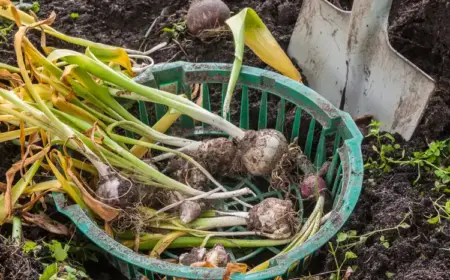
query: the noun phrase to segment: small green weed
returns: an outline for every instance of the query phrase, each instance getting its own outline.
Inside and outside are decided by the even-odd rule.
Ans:
[[[329,252],[333,257],[335,261],[336,268],[336,272],[331,274],[329,279],[332,280],[340,280],[341,278],[341,274],[342,268],[347,262],[349,260],[359,258],[356,254],[351,251],[345,251],[344,258],[344,260],[340,263],[339,264],[338,257],[338,252],[340,243],[341,242],[337,241],[336,247],[333,246],[332,242],[329,242],[329,246],[330,248]],[[357,267],[353,267],[352,270],[355,271]]]
[[[64,244],[56,240],[51,240],[49,243],[45,242],[39,243],[39,244],[33,241],[26,241],[22,247],[24,253],[33,255],[39,260],[46,263],[47,265],[39,280],[68,279],[90,279],[79,265],[89,260],[94,261],[98,261],[95,254],[95,248],[91,245],[80,245],[70,242]],[[44,255],[41,254],[45,251]]]
[[[163,28],[163,32],[165,32],[169,34],[173,39],[177,40],[180,35],[186,32],[187,27],[186,25],[186,21],[181,21],[183,22],[176,23],[171,26],[173,27],[165,27]]]
[[[40,10],[40,3],[36,1],[32,2],[31,10],[35,13],[38,13]]]
[[[395,138],[389,133],[381,133],[380,130],[382,123],[373,120],[369,126],[370,127],[370,131],[367,137],[374,137],[376,140],[376,145],[373,145],[372,148],[379,156],[379,160],[375,160],[370,157],[364,167],[369,169],[380,170],[386,173],[392,170],[390,164],[392,160],[390,156],[393,152],[397,150],[401,150],[401,146],[395,143]],[[405,151],[403,150],[402,154],[404,155]],[[387,142],[385,144],[382,142]]]
[[[77,19],[79,17],[79,13],[74,12],[70,14],[71,18],[73,19]]]
[[[21,1],[17,2],[13,2],[13,3],[16,7],[17,8],[25,12],[31,11],[35,13],[36,15],[40,10],[40,3],[37,1],[35,1],[31,3],[24,3]]]
[[[49,248],[50,255],[46,256],[42,256],[41,258],[46,259],[53,259],[60,262],[69,261],[75,261],[81,263],[88,261],[92,261],[97,262],[96,253],[99,250],[91,244],[77,244],[73,241],[63,244],[56,240],[51,240],[50,243],[43,242],[39,244],[33,241],[26,241],[22,247],[23,252],[29,254],[34,254],[42,251],[43,247]]]
[[[434,208],[437,214],[435,216],[428,218],[427,222],[430,224],[437,224],[441,222],[441,219],[445,219],[450,220],[450,200],[447,200],[445,203],[441,204],[439,202],[443,197],[444,196],[442,196],[435,201],[432,201],[433,205]]]
[[[72,267],[66,264],[64,264],[52,263],[46,267],[44,271],[40,277],[39,280],[64,280],[91,279],[86,273],[81,270]]]
[[[349,260],[357,258],[357,255],[351,251],[354,248],[356,248],[362,245],[366,242],[368,238],[381,233],[395,230],[399,231],[401,228],[406,229],[410,227],[410,226],[406,221],[411,214],[412,213],[407,213],[399,224],[393,227],[373,231],[359,236],[355,230],[350,230],[346,232],[338,232],[336,240],[336,246],[334,247],[332,242],[329,242],[329,246],[330,248],[329,252],[333,257],[335,262],[336,268],[336,272],[332,273],[329,280],[341,280],[341,272],[343,267]],[[384,235],[381,235],[379,239],[380,242],[384,247],[388,249],[391,245]],[[338,257],[338,253],[341,252],[345,255],[343,261],[339,264]],[[357,266],[351,266],[352,271],[356,271]]]
[[[390,279],[394,277],[396,275],[394,273],[390,272],[386,272],[385,274],[388,279]]]
[[[434,175],[436,179],[434,184],[436,190],[440,190],[450,194],[450,189],[448,185],[450,182],[450,168],[449,164],[450,150],[450,143],[448,139],[444,141],[436,141],[432,142],[428,145],[428,149],[423,152],[414,152],[412,157],[407,160],[391,160],[392,163],[403,165],[408,165],[415,166],[418,171],[418,175],[414,183],[415,185],[421,177],[421,170]]]
[[[380,242],[384,247],[388,249],[390,246],[390,245],[389,241],[386,240],[383,234],[380,238]]]
[[[59,241],[53,240],[52,239],[51,243],[43,243],[50,249],[51,253],[51,256],[58,262],[63,262],[67,259],[68,255],[68,252],[70,248],[70,245],[66,244],[63,246]]]
[[[412,161],[416,165],[425,169],[424,171],[433,172],[437,179],[439,179],[435,181],[435,187],[446,192],[450,192],[450,190],[448,187],[448,183],[450,183],[450,168],[449,164],[450,150],[450,143],[448,139],[444,141],[436,141],[429,144],[429,148],[424,152],[415,152]]]
[[[428,149],[422,152],[421,151],[413,152],[411,156],[407,159],[405,159],[405,150],[402,149],[400,145],[395,143],[394,137],[388,133],[381,133],[380,128],[382,123],[374,121],[370,124],[370,132],[367,137],[374,137],[376,140],[376,144],[371,147],[378,155],[378,159],[369,158],[365,164],[366,169],[381,170],[384,172],[388,172],[392,170],[392,165],[410,165],[416,167],[418,171],[418,175],[414,183],[415,184],[420,180],[422,171],[433,174],[436,178],[435,185],[435,189],[450,193],[450,188],[448,185],[450,182],[450,139],[443,141],[436,141],[432,142],[428,145]],[[393,152],[402,150],[401,157],[397,159],[392,158]]]
[[[7,23],[0,23],[0,46],[7,42],[8,40],[8,36],[9,34],[12,30],[15,24],[13,23],[9,23],[9,22]]]
[[[397,225],[393,227],[389,228],[381,229],[366,233],[362,235],[358,236],[356,231],[352,230],[346,232],[342,232],[338,233],[337,238],[337,242],[342,244],[341,248],[345,251],[349,250],[357,246],[364,244],[367,240],[369,238],[376,234],[378,234],[395,230],[399,231],[401,229],[406,229],[410,227],[410,225],[404,221],[410,216],[410,213],[407,213],[402,221]],[[380,238],[380,242],[384,247],[389,248],[390,244],[386,238],[382,235]]]

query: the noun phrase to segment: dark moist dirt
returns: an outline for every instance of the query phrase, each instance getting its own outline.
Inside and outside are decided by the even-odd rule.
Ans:
[[[43,268],[42,264],[37,260],[32,257],[26,255],[22,252],[21,248],[12,244],[6,240],[0,237],[0,279],[38,279],[41,272],[42,272]]]
[[[416,186],[411,185],[418,174],[415,169],[404,167],[398,167],[386,174],[379,175],[366,171],[363,191],[355,211],[343,230],[357,230],[359,234],[396,226],[408,212],[411,228],[382,233],[392,246],[386,248],[379,243],[380,234],[374,236],[358,249],[353,249],[359,258],[347,264],[359,266],[350,279],[387,279],[386,273],[392,273],[392,279],[450,279],[450,224],[444,219],[439,226],[428,225],[427,216],[434,214],[430,199],[436,199],[440,194],[432,192],[433,180],[425,176]],[[399,143],[410,152],[424,150],[428,141],[450,138],[450,0],[394,0],[389,22],[390,41],[394,48],[434,78],[437,83],[437,90],[413,139],[407,143]],[[172,0],[137,0],[133,1],[119,0],[82,0],[78,1],[56,0],[40,1],[41,9],[38,15],[44,17],[54,10],[58,16],[53,26],[64,33],[122,47],[148,49],[168,39],[167,35],[161,32],[162,28],[181,22],[188,9],[188,1]],[[164,49],[151,55],[157,63],[181,60],[193,62],[233,62],[233,42],[230,34],[225,34],[205,42],[182,33],[177,40],[179,44],[171,43]],[[225,1],[234,13],[247,6],[255,9],[283,48],[287,47],[302,0]],[[320,250],[311,267],[311,274],[337,269],[325,247]],[[1,144],[0,178],[16,156],[19,150],[9,144]],[[252,129],[256,124],[260,97],[250,92],[250,118]],[[0,49],[0,61],[14,64],[11,41]],[[265,68],[269,68],[254,56],[247,47],[244,58],[244,64]],[[278,102],[275,98],[268,103],[269,125],[274,125]],[[371,157],[371,140],[367,139],[362,147],[365,158]],[[334,0],[333,3],[347,10],[351,7],[352,0]],[[117,272],[108,274],[109,268],[104,270],[104,275],[95,279],[117,279]],[[144,34],[157,17],[157,22],[147,41],[143,42]],[[59,43],[48,37],[48,46],[69,47],[69,45]],[[293,112],[288,109],[287,122],[293,118]],[[80,14],[76,20],[69,15],[75,12]],[[232,119],[238,118],[238,112],[232,112]],[[220,94],[220,88],[212,93]],[[211,104],[217,109],[217,104]]]

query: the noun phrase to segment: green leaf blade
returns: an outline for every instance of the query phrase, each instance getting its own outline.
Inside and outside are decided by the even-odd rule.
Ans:
[[[337,241],[338,243],[345,242],[343,241],[347,240],[348,236],[347,233],[342,232],[338,233],[336,242]]]
[[[354,253],[352,251],[348,251],[346,252],[345,253],[345,258],[348,259],[355,259],[359,257]]]

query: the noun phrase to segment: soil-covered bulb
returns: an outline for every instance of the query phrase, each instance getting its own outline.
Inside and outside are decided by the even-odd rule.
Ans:
[[[200,262],[204,259],[206,253],[206,249],[204,248],[192,248],[190,252],[181,254],[179,258],[179,263],[183,265],[190,266],[190,265],[195,263]]]
[[[272,235],[274,239],[285,239],[293,235],[293,230],[295,222],[295,214],[291,200],[283,200],[276,198],[267,198],[252,208],[249,212],[248,225],[247,224],[248,229]]]
[[[205,261],[210,263],[217,267],[226,267],[226,266],[229,261],[229,255],[226,251],[224,246],[220,244],[216,244],[206,255],[205,257]]]
[[[188,162],[181,158],[174,158],[169,161],[166,171],[171,175],[169,176],[180,182],[187,183],[191,187],[198,190],[203,190],[207,184],[208,184],[209,180],[204,173],[192,164]]]
[[[245,137],[240,142],[239,152],[241,156],[241,161],[247,172],[254,176],[266,176],[270,175],[283,155],[288,151],[288,145],[285,136],[277,130],[273,129],[262,129],[264,130],[253,131],[251,130],[247,131]]]
[[[235,157],[237,152],[237,148],[233,141],[227,138],[221,137],[204,141],[199,147],[196,155],[195,156],[205,167],[206,165],[207,170],[213,174],[219,174],[228,173],[233,164],[233,161]]]
[[[218,28],[224,25],[225,21],[230,17],[230,10],[226,4],[220,0],[195,0],[191,5],[188,11],[186,24],[189,32],[195,35],[198,35],[204,31]]]
[[[324,179],[320,176],[312,174],[310,174],[304,178],[300,186],[301,196],[306,199],[309,199],[315,196],[315,195],[323,193],[326,189],[326,184]]]
[[[187,153],[213,175],[220,175],[222,176],[230,173],[233,166],[233,162],[236,156],[237,148],[233,141],[223,137],[205,140],[201,143],[197,150],[185,152]],[[193,188],[200,190],[204,190],[209,181],[206,175],[202,171],[192,164],[181,158],[172,158],[169,162],[166,168],[171,177],[181,182],[186,183]]]
[[[180,205],[180,217],[181,221],[185,223],[189,223],[193,221],[199,217],[201,213],[201,207],[199,203],[195,201],[191,201],[187,200]]]

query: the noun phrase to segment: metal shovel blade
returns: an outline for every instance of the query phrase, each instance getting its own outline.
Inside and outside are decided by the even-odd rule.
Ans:
[[[435,89],[435,83],[433,79],[393,49],[388,40],[388,18],[391,6],[393,0],[355,0],[351,12],[341,10],[325,0],[304,0],[288,49],[288,54],[298,63],[307,79],[311,88],[326,98],[336,106],[348,112],[354,117],[368,114],[384,124],[382,128],[393,133],[398,132],[406,141],[410,139],[420,121],[429,100]]]

